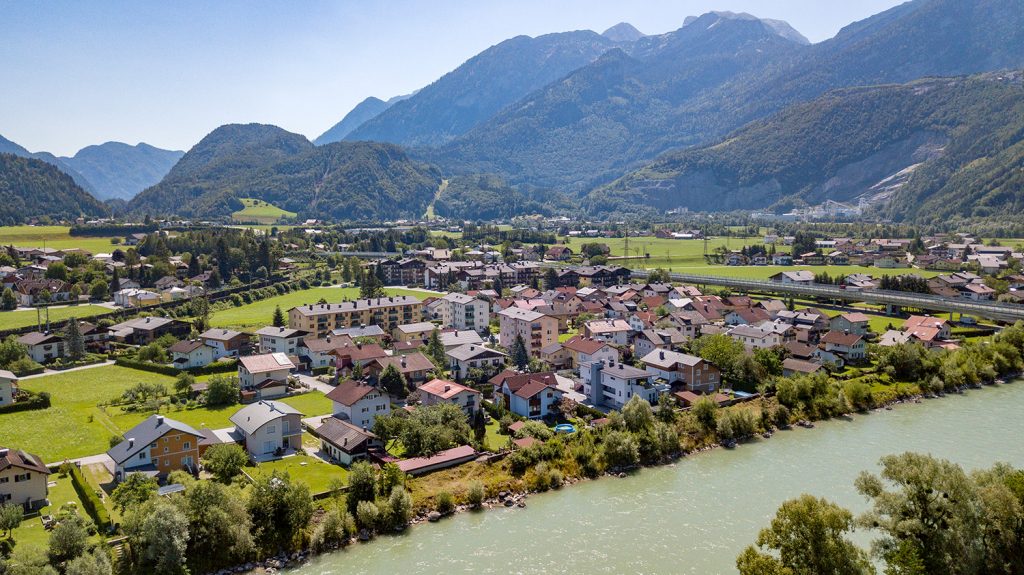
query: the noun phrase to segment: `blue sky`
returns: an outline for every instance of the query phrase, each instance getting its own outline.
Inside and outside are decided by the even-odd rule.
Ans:
[[[66,1],[23,2],[0,0],[0,68],[4,74],[0,93],[0,134],[32,150],[70,155],[83,146],[113,140],[186,150],[219,125],[235,122],[271,123],[312,138],[323,132],[366,96],[386,98],[421,88],[484,49],[509,37],[581,29],[602,30],[624,20],[649,35],[679,28],[685,17],[713,10],[727,10],[786,20],[814,43],[831,37],[843,26],[896,5],[899,0],[859,0],[855,2],[808,0],[479,0],[287,2],[221,0],[160,2]]]

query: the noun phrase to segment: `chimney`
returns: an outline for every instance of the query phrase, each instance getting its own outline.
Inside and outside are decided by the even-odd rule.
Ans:
[[[157,426],[159,426],[163,424],[164,422],[164,416],[162,415],[157,415],[156,418]]]
[[[7,448],[0,448],[0,458],[5,457],[9,454],[10,450]]]
[[[129,447],[133,447],[134,445],[134,438],[129,437],[127,440],[129,444]]]
[[[444,392],[446,392],[450,391],[450,387],[449,385],[445,385],[444,388]]]
[[[665,358],[665,356],[664,351],[660,351],[659,354],[659,359],[664,360]]]

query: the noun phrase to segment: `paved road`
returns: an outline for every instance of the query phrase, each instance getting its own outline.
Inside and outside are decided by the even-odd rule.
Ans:
[[[310,375],[301,374],[297,374],[296,377],[299,381],[313,389],[320,391],[325,394],[329,393],[334,387],[317,379],[317,378]]]

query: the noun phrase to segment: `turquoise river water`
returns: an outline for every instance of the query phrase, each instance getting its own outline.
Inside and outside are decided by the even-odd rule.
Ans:
[[[970,468],[985,467],[999,460],[1024,467],[1024,381],[969,393],[823,423],[811,430],[797,429],[778,433],[772,438],[684,458],[674,465],[644,470],[624,479],[602,478],[529,498],[527,509],[498,509],[459,514],[435,524],[416,526],[397,536],[386,536],[314,559],[310,564],[291,571],[290,575],[461,573],[488,574],[586,573],[591,574],[701,574],[736,573],[734,558],[768,522],[781,502],[805,492],[831,499],[859,513],[867,506],[852,485],[860,470],[877,470],[880,456],[906,451],[930,453]],[[871,534],[859,532],[854,538],[866,546]]]

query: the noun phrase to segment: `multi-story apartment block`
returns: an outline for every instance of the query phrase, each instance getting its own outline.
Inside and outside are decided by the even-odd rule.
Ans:
[[[421,322],[423,303],[414,296],[394,296],[341,302],[336,304],[319,304],[298,306],[289,310],[289,327],[306,331],[318,338],[327,336],[335,328],[358,327],[364,325],[376,325],[388,332],[393,331],[398,325]]]

